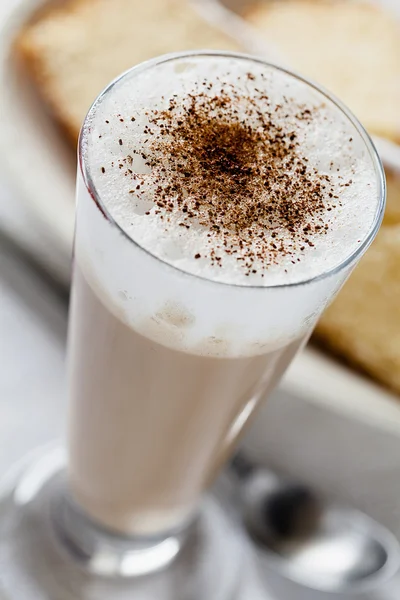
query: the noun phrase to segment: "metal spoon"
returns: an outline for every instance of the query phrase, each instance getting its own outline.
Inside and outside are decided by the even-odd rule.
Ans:
[[[264,469],[256,467],[240,454],[233,459],[231,465],[240,482],[241,505],[244,522],[251,537],[263,551],[263,556],[269,558],[268,563],[285,578],[314,590],[346,594],[369,590],[391,577],[398,569],[400,562],[400,547],[398,541],[390,531],[360,511],[324,500],[306,485],[282,478]]]

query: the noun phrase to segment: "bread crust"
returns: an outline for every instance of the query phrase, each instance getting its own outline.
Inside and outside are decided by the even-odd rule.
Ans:
[[[368,1],[357,2],[349,0],[264,0],[253,5],[245,14],[245,18],[259,30],[266,42],[272,44],[288,65],[321,84],[341,99],[354,113],[370,132],[400,144],[400,24],[388,11]]]
[[[130,67],[151,57],[169,52],[204,48],[231,50],[240,50],[238,44],[203,20],[185,0],[64,0],[64,2],[52,2],[34,14],[32,18],[21,30],[15,40],[14,47],[15,53],[22,62],[44,102],[72,144],[76,144],[81,124],[88,109],[97,95],[111,80]]]

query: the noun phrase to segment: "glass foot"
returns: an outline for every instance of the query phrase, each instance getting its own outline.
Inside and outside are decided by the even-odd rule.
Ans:
[[[239,569],[243,556],[240,533],[213,498],[206,498],[197,516],[184,537],[177,533],[161,541],[148,543],[146,548],[143,543],[99,531],[95,525],[86,530],[83,543],[82,528],[75,512],[72,519],[76,527],[71,529],[71,507],[67,501],[63,506],[59,503],[65,496],[64,474],[65,456],[61,447],[53,446],[30,456],[10,472],[0,485],[0,600],[137,600],[225,600],[232,597],[238,584]],[[146,575],[153,565],[159,570]]]

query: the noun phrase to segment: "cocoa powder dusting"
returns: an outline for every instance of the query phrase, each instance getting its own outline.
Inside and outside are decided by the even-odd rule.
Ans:
[[[147,113],[148,123],[143,130],[146,139],[141,150],[130,148],[130,153],[123,162],[126,167],[132,164],[132,153],[140,154],[152,173],[140,177],[144,180],[151,178],[152,199],[154,203],[152,214],[157,214],[166,222],[177,215],[183,234],[190,227],[204,228],[208,232],[209,253],[195,253],[194,258],[209,259],[213,265],[222,267],[224,255],[234,256],[246,275],[264,271],[283,256],[298,260],[306,246],[313,247],[313,236],[327,234],[326,214],[335,206],[334,190],[329,176],[309,167],[297,140],[296,121],[303,125],[313,118],[312,109],[296,104],[293,99],[286,100],[287,105],[272,106],[266,93],[255,88],[247,98],[238,93],[233,85],[224,85],[217,95],[212,93],[212,84],[205,80],[195,92],[182,99],[173,97],[165,110],[154,110]],[[127,167],[124,173],[136,181],[138,177]],[[288,106],[295,107],[290,119],[285,119]],[[146,194],[146,188],[134,185],[139,194]],[[248,74],[247,78],[253,82],[253,76]]]

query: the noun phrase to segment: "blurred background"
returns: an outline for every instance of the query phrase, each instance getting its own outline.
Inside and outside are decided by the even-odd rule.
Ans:
[[[347,104],[372,136],[383,159],[388,185],[388,204],[382,230],[350,279],[323,316],[307,349],[294,363],[278,391],[260,415],[244,443],[249,455],[281,472],[296,476],[335,498],[345,500],[383,522],[400,538],[400,63],[400,2],[390,0],[145,0],[1,0],[0,13],[0,474],[28,449],[62,435],[65,418],[65,385],[64,362],[69,283],[74,217],[74,184],[76,165],[76,144],[80,126],[93,99],[110,80],[137,62],[166,52],[200,48],[234,50],[258,55],[295,70],[323,85]]]

